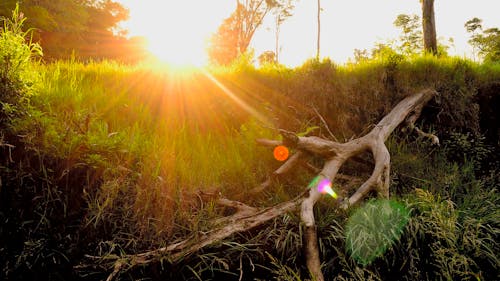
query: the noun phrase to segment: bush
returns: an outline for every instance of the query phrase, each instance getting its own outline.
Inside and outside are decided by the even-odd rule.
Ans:
[[[32,60],[42,55],[41,47],[37,44],[25,39],[31,34],[31,30],[25,31],[21,30],[25,19],[19,11],[18,5],[12,15],[12,19],[3,19],[3,27],[0,31],[0,96],[1,116],[9,116],[13,114],[17,111],[17,106],[24,101],[32,94],[33,84],[36,76],[32,69]]]

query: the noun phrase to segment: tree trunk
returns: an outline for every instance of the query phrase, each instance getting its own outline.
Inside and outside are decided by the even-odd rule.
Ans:
[[[316,59],[319,60],[320,54],[320,38],[321,24],[320,19],[321,9],[321,5],[320,0],[318,0],[317,3],[317,44]]]
[[[437,48],[436,29],[435,25],[434,4],[434,0],[422,0],[422,23],[423,31],[424,47],[424,51],[436,55],[437,53]]]
[[[276,17],[275,42],[275,62],[278,63],[279,63],[279,40],[280,30],[281,20],[281,16],[278,14]]]

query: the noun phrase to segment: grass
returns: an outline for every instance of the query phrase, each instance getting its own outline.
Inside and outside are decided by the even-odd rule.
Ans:
[[[212,70],[210,76],[203,72],[180,72],[143,65],[127,66],[111,62],[87,63],[64,61],[34,66],[39,77],[25,115],[10,120],[5,131],[10,142],[23,151],[13,155],[15,163],[2,160],[0,170],[4,185],[0,191],[2,203],[0,238],[11,237],[13,229],[17,229],[11,247],[1,243],[0,250],[6,253],[1,273],[10,278],[16,274],[31,276],[43,271],[49,279],[76,278],[87,280],[103,279],[110,270],[106,265],[76,274],[71,267],[87,261],[83,254],[115,256],[161,247],[195,233],[210,231],[209,219],[222,216],[226,210],[199,199],[198,192],[216,192],[255,206],[266,206],[294,197],[313,177],[301,169],[258,197],[250,197],[248,191],[263,181],[280,164],[272,158],[272,150],[254,145],[255,138],[278,138],[274,127],[303,132],[315,125],[321,126],[312,134],[329,135],[312,108],[316,107],[338,139],[343,140],[362,134],[404,96],[431,85],[440,91],[439,103],[426,108],[421,125],[439,135],[444,145],[439,148],[429,146],[413,136],[395,134],[388,143],[393,163],[391,193],[403,200],[412,213],[401,239],[370,263],[358,264],[346,246],[346,225],[350,214],[336,210],[328,199],[322,200],[315,209],[324,271],[329,280],[386,280],[393,277],[405,279],[494,279],[498,265],[498,197],[493,178],[497,168],[489,166],[493,174],[484,175],[482,165],[494,148],[481,137],[480,114],[475,98],[480,88],[500,81],[500,68],[494,64],[479,64],[455,58],[395,58],[369,61],[356,65],[339,66],[329,61],[312,61],[296,69],[269,66],[263,70],[237,64],[230,69]],[[176,265],[161,262],[127,272],[121,276],[124,281],[146,275],[152,279],[177,279],[194,280],[254,278],[262,280],[297,280],[308,278],[301,247],[302,238],[299,220],[294,213],[276,219],[268,224],[208,248]],[[360,171],[347,167],[345,172],[363,175]],[[3,156],[10,152],[1,146]]]

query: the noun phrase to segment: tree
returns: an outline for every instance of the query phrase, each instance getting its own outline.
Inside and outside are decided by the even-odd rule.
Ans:
[[[121,35],[115,36],[115,29],[119,22],[127,19],[129,14],[127,9],[126,9],[118,3],[110,0],[106,0],[102,1],[96,1],[86,8],[88,14],[87,27],[85,31],[81,33],[82,40],[86,47],[86,49],[79,50],[83,56],[95,58],[107,58],[114,57],[116,52],[115,48],[119,43]]]
[[[320,60],[319,59],[320,55],[320,39],[321,23],[320,18],[321,10],[321,4],[320,0],[317,0],[317,42],[316,59]]]
[[[240,55],[246,52],[258,27],[260,27],[265,17],[270,11],[278,6],[281,1],[275,0],[245,0],[243,1],[237,0],[235,11],[226,19],[223,22],[211,39],[208,51],[209,58],[213,63],[225,65],[231,62]]]
[[[490,28],[483,30],[482,24],[482,20],[477,18],[473,18],[465,23],[465,27],[468,32],[472,33],[471,38],[469,42],[473,47],[474,50],[479,50],[478,53],[483,57],[485,61],[500,61],[500,29],[496,28]],[[478,30],[482,30],[482,33],[478,32]]]
[[[272,51],[265,51],[265,52],[258,56],[259,65],[272,64],[278,63],[277,62],[277,61],[275,53]]]
[[[467,32],[475,34],[476,30],[482,30],[482,19],[480,19],[476,17],[474,17],[474,18],[468,21],[464,24],[465,29],[466,27]]]
[[[247,49],[252,39],[254,34],[257,29],[262,23],[265,17],[272,9],[278,5],[278,0],[245,0],[242,2],[239,0],[237,0],[236,17],[235,16],[238,35],[238,50],[239,54],[244,53]]]
[[[44,59],[66,58],[74,54],[83,58],[116,58],[123,55],[132,45],[136,46],[135,41],[124,38],[122,34],[116,34],[116,28],[118,23],[128,18],[128,11],[117,2],[110,0],[80,0],[76,1],[58,0],[25,0],[20,3],[20,9],[27,18],[26,26],[35,29],[34,39],[40,42],[44,50]],[[10,14],[17,0],[6,0],[5,4],[0,5],[0,16],[5,16]]]
[[[239,31],[236,16],[236,11],[230,17],[226,18],[223,22],[219,27],[216,33],[213,34],[210,40],[210,45],[208,49],[208,56],[211,62],[211,63],[219,65],[226,65],[230,64],[233,60],[237,58],[239,53],[238,47],[239,45],[238,41],[239,35],[238,36]]]
[[[474,18],[468,21],[464,24],[465,29],[466,27],[467,32],[472,33],[472,37],[474,38],[477,34],[477,30],[482,30],[482,20],[476,17],[474,17]],[[475,43],[471,42],[472,39],[468,42],[472,45],[473,49],[473,57],[476,58],[476,51],[477,47]]]
[[[359,63],[364,62],[369,60],[369,55],[368,50],[364,49],[354,49],[353,54],[354,59],[354,63]]]
[[[413,54],[422,51],[422,34],[420,18],[418,15],[413,15],[399,14],[393,24],[402,30],[402,33],[399,38],[402,44],[398,47],[403,54]]]
[[[424,47],[424,51],[435,55],[438,53],[437,42],[436,29],[435,25],[434,4],[434,0],[421,0],[422,8],[422,22]]]
[[[279,41],[280,29],[281,25],[285,20],[291,16],[292,16],[292,11],[294,8],[293,0],[284,0],[282,1],[277,3],[276,7],[273,9],[273,13],[275,17],[275,61],[279,63],[279,56],[280,50]]]

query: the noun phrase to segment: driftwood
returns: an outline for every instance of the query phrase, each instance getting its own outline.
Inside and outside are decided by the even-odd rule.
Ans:
[[[359,179],[337,173],[339,169],[348,159],[353,158],[365,151],[370,151],[373,155],[375,164],[371,176],[348,198],[338,198],[338,207],[347,208],[360,202],[372,189],[382,197],[389,198],[390,169],[390,155],[385,142],[392,132],[401,124],[438,144],[439,140],[436,136],[422,131],[415,126],[415,122],[420,116],[423,106],[438,93],[431,89],[427,89],[407,97],[400,102],[367,134],[359,138],[342,143],[312,136],[306,137],[300,137],[288,131],[280,130],[283,141],[257,139],[258,144],[269,146],[285,145],[297,151],[260,186],[252,190],[253,194],[259,192],[271,185],[276,179],[285,174],[300,164],[317,174],[320,180],[326,179],[333,182],[334,178],[352,181]],[[119,274],[122,269],[147,264],[164,258],[174,263],[208,245],[222,240],[238,232],[249,230],[268,221],[300,207],[300,215],[304,230],[304,245],[307,267],[313,280],[325,280],[321,271],[321,264],[317,240],[317,233],[313,209],[315,204],[322,195],[317,188],[304,188],[304,192],[294,199],[268,208],[257,208],[249,206],[243,203],[222,198],[215,199],[217,204],[237,210],[233,215],[219,219],[213,223],[214,229],[207,233],[197,233],[184,240],[162,248],[142,253],[122,256],[114,261],[113,270],[106,280],[111,281]],[[312,154],[323,157],[325,161],[324,165],[320,170],[305,163],[304,159],[308,154]],[[99,259],[99,257],[86,256],[92,259]]]

